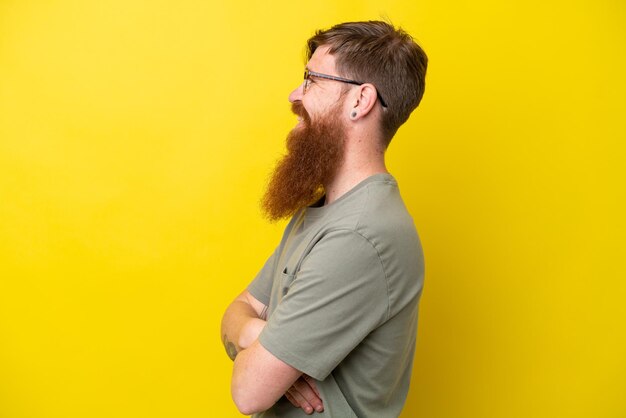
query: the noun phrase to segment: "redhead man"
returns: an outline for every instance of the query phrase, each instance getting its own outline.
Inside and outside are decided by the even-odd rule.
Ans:
[[[403,203],[395,178],[386,170],[385,153],[394,134],[418,105],[423,95],[427,56],[407,33],[383,21],[341,23],[308,39],[308,58],[303,83],[288,96],[299,122],[287,136],[287,154],[278,163],[263,200],[263,207],[270,220],[290,218],[281,242],[250,285],[228,307],[222,320],[222,336],[227,352],[234,361],[231,389],[234,400],[241,413],[262,417],[299,417],[313,414],[330,417],[397,417],[402,410],[408,391],[415,348],[419,299],[423,288],[424,262],[421,245],[412,219]]]

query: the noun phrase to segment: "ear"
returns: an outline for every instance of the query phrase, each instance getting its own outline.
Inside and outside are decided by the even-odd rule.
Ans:
[[[351,120],[357,120],[369,114],[376,104],[377,98],[377,92],[375,87],[370,83],[366,83],[359,86],[355,91],[355,95],[352,100],[352,106],[350,107],[349,114]]]

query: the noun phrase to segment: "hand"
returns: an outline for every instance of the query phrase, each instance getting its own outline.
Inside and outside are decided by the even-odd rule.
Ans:
[[[315,383],[314,379],[307,375],[303,374],[285,394],[287,398],[295,407],[302,408],[304,412],[310,415],[315,411],[319,412],[323,412],[323,402]]]

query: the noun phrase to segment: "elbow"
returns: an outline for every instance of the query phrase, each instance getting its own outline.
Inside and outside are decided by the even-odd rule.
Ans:
[[[231,396],[238,410],[244,415],[250,415],[264,411],[270,408],[275,402],[268,398],[266,390],[253,383],[257,381],[244,373],[245,368],[240,363],[246,356],[246,350],[244,350],[236,356],[231,384]]]
[[[273,405],[266,405],[263,400],[251,395],[252,391],[248,390],[248,388],[236,385],[234,381],[231,389],[231,393],[234,403],[241,414],[246,415],[252,415],[256,413],[262,412],[268,409]]]
[[[234,402],[240,412],[245,415],[249,415],[265,411],[272,407],[297,379],[300,373],[295,371],[293,377],[286,372],[282,374],[276,372],[276,365],[271,365],[263,362],[264,356],[268,356],[257,340],[250,347],[239,352],[234,362],[231,384],[231,395]]]
[[[248,404],[234,398],[235,400],[235,404],[239,412],[243,415],[250,416],[257,413],[258,413],[263,411],[257,409],[253,407],[253,405]]]
[[[235,404],[239,412],[243,415],[249,416],[254,414],[258,412],[253,407],[247,400],[242,398],[243,397],[237,396],[233,391],[232,397]]]

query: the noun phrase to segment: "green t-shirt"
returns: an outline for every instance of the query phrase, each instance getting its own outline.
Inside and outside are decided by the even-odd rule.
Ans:
[[[260,343],[277,358],[316,379],[325,410],[314,416],[337,417],[397,417],[402,409],[408,391],[416,340],[418,305],[423,285],[424,265],[422,248],[412,220],[400,196],[396,181],[390,174],[377,174],[366,179],[331,204],[319,207],[308,207],[296,213],[286,228],[281,243],[248,288],[249,292],[268,307],[268,322],[259,337]],[[262,417],[307,417],[301,409],[294,407],[283,397],[269,410],[255,416]]]

